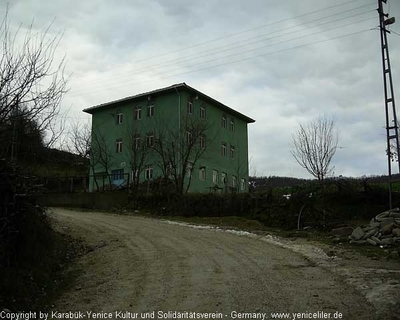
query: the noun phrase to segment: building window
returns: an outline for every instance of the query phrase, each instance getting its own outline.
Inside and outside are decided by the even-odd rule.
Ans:
[[[188,115],[192,115],[193,113],[193,105],[192,101],[189,100],[187,106],[187,113]]]
[[[233,159],[235,158],[235,147],[231,145],[230,148],[230,158]]]
[[[200,137],[200,147],[203,149],[207,148],[206,147],[206,142],[205,137],[206,136],[202,135]]]
[[[235,127],[234,120],[233,118],[230,118],[230,131],[233,132],[235,131]]]
[[[111,177],[112,181],[119,180],[123,180],[124,178],[124,169],[119,169],[117,170],[112,170],[111,173]]]
[[[232,177],[232,187],[235,188],[237,187],[237,178],[234,174]]]
[[[243,191],[245,190],[245,181],[246,181],[243,177],[241,180],[240,190]]]
[[[223,184],[226,184],[227,183],[226,176],[227,178],[227,174],[224,172],[222,172],[221,175],[221,180]]]
[[[190,162],[187,164],[187,177],[190,178],[192,177],[193,164]]]
[[[122,151],[122,139],[117,139],[116,142],[116,153],[121,153]]]
[[[148,106],[147,107],[147,116],[149,117],[153,117],[154,115],[154,106],[153,104]]]
[[[201,106],[200,107],[200,118],[202,119],[206,119],[206,110],[204,105],[203,105]]]
[[[118,113],[117,116],[117,124],[122,124],[123,116],[123,114],[122,113]]]
[[[218,173],[218,171],[217,170],[213,170],[213,182],[216,186],[217,185],[219,181],[218,180],[218,176],[219,178]]]
[[[171,177],[172,175],[172,164],[170,163],[169,162],[166,166],[166,175],[167,177]]]
[[[134,115],[134,119],[136,120],[140,120],[141,118],[141,112],[142,110],[140,106],[138,106],[135,108]]]
[[[187,131],[186,134],[186,140],[187,144],[191,144],[192,142],[192,133],[189,131]]]
[[[199,180],[202,181],[206,181],[206,168],[204,167],[200,167],[199,172]]]
[[[154,134],[152,133],[148,133],[147,136],[147,146],[150,147],[154,147]]]
[[[227,120],[225,112],[223,115],[222,113],[221,122],[221,126],[222,128],[226,128],[227,124]]]
[[[141,141],[140,136],[139,134],[135,134],[133,142],[133,146],[135,150],[140,149]]]
[[[139,170],[132,170],[132,174],[131,172],[132,177],[132,181],[134,181],[138,179],[139,177]]]
[[[145,179],[147,180],[151,180],[153,177],[153,168],[149,166],[147,168],[146,166],[145,173]]]
[[[227,151],[226,143],[223,142],[221,145],[221,155],[224,157],[226,157]]]

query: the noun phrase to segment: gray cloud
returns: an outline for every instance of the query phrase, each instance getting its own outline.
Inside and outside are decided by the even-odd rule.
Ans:
[[[345,175],[383,174],[387,171],[386,164],[382,74],[378,30],[372,30],[379,22],[374,5],[363,7],[369,3],[361,0],[309,15],[307,13],[343,3],[325,0],[283,1],[267,1],[211,0],[200,3],[175,0],[167,1],[153,0],[117,1],[20,0],[10,3],[10,18],[15,26],[35,20],[35,28],[43,31],[56,16],[52,32],[66,30],[59,48],[60,55],[67,54],[69,72],[73,73],[70,83],[71,91],[64,99],[63,108],[70,108],[70,117],[89,118],[80,110],[93,105],[180,82],[184,82],[257,120],[249,126],[249,152],[252,157],[251,166],[258,174],[310,177],[294,160],[290,153],[291,135],[300,123],[304,123],[321,114],[336,116],[341,148],[334,159],[335,173]],[[393,34],[389,36],[394,82],[400,81],[400,36]],[[368,10],[370,13],[330,24],[322,23]],[[390,14],[399,17],[400,2],[391,0]],[[343,28],[329,29],[368,17],[375,17],[375,20],[360,22]],[[392,29],[400,33],[400,27],[395,23]],[[360,31],[366,31],[347,37],[343,36]],[[0,2],[0,9],[5,10],[5,4]],[[331,41],[324,41],[336,37],[342,37]],[[302,37],[310,33],[316,33],[308,37]],[[223,66],[207,68],[219,64]],[[334,14],[331,18],[321,19]]]

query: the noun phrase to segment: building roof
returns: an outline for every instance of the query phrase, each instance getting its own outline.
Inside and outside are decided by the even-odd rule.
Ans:
[[[250,118],[243,114],[227,106],[205,94],[189,86],[185,83],[180,83],[176,84],[170,86],[139,94],[127,97],[120,99],[97,105],[83,110],[85,112],[91,114],[95,113],[97,110],[120,104],[136,100],[145,96],[153,95],[169,91],[176,90],[180,88],[184,88],[198,95],[204,99],[209,101],[213,103],[222,109],[230,114],[234,115],[239,118],[240,118],[248,123],[252,123],[256,121]]]

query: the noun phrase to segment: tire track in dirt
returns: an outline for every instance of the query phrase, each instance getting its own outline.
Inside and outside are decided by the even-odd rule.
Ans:
[[[94,250],[85,255],[74,266],[80,273],[75,286],[63,295],[54,307],[59,311],[64,310],[113,311],[117,310],[141,312],[163,310],[214,312],[218,311],[228,314],[232,311],[255,312],[302,312],[309,311],[342,312],[346,319],[374,319],[375,310],[353,287],[348,285],[334,273],[311,263],[301,255],[261,240],[257,237],[245,237],[230,233],[204,229],[196,229],[141,217],[71,211],[63,209],[54,209],[54,216],[60,225],[68,227],[67,231],[73,236],[83,238]]]

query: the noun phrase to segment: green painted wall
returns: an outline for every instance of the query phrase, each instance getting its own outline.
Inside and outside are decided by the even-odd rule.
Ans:
[[[145,138],[148,133],[153,131],[156,139],[160,130],[167,127],[171,130],[175,130],[179,139],[178,128],[181,127],[181,133],[185,138],[185,120],[206,121],[207,129],[205,135],[206,149],[201,159],[199,159],[193,168],[189,192],[209,192],[211,187],[215,186],[213,179],[213,171],[217,172],[218,192],[232,191],[234,175],[236,179],[236,191],[248,191],[248,144],[247,121],[228,111],[223,111],[221,107],[199,92],[194,92],[185,88],[181,87],[176,90],[163,91],[134,99],[119,102],[92,110],[92,131],[100,133],[104,138],[106,147],[111,156],[109,174],[112,170],[123,169],[125,173],[133,174],[129,164],[129,131],[133,130],[140,134],[141,138]],[[154,152],[148,156],[147,164],[153,168],[153,179],[162,175],[162,171],[157,165],[157,154]],[[154,117],[148,117],[147,109],[148,104],[154,104]],[[141,107],[141,119],[136,121],[134,115],[136,107]],[[122,152],[117,153],[116,139],[122,139]],[[193,104],[193,111],[191,115],[186,114],[189,99]],[[98,164],[94,168],[95,173],[104,172],[104,168]],[[200,179],[200,168],[205,168],[205,182]],[[226,128],[221,127],[222,114],[226,114]],[[206,118],[201,120],[200,111],[201,105],[205,110]],[[222,143],[226,144],[226,156],[222,156]],[[140,182],[145,181],[145,172],[140,172]],[[122,123],[118,125],[117,120],[119,113],[122,113]],[[232,133],[230,122],[232,118],[235,127]],[[233,159],[230,152],[231,146],[235,148]],[[226,185],[222,180],[222,174],[226,174]],[[94,189],[94,181],[91,177],[91,188]]]

